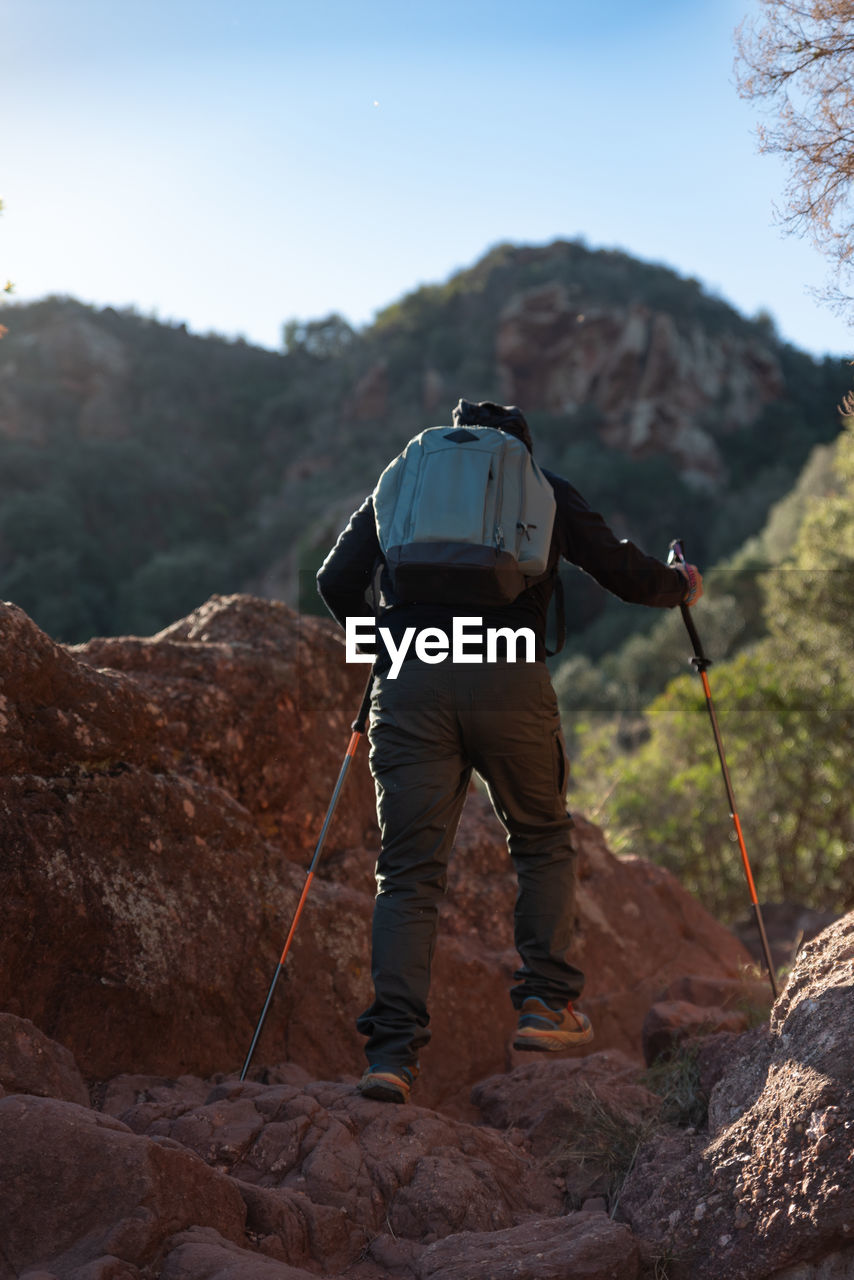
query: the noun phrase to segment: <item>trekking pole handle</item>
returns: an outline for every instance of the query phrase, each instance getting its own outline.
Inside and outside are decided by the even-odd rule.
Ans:
[[[691,663],[700,671],[707,670],[712,664],[712,660],[707,657],[704,651],[692,617],[690,608],[683,601],[680,605],[680,610],[694,650],[694,657]],[[684,551],[684,543],[682,539],[675,539],[670,543],[667,562],[671,567],[684,566],[686,562]]]

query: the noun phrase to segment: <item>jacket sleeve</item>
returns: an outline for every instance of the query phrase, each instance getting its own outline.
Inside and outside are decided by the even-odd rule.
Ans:
[[[687,584],[683,575],[654,557],[647,555],[629,540],[618,540],[601,515],[593,510],[582,496],[567,480],[552,473],[544,471],[554,489],[557,507],[556,518],[561,555],[587,572],[605,588],[626,602],[658,607],[673,607],[681,603],[686,595]]]
[[[318,590],[327,607],[340,625],[345,626],[347,617],[373,616],[374,610],[367,597],[376,563],[380,554],[372,498],[371,494],[351,517],[317,574]]]

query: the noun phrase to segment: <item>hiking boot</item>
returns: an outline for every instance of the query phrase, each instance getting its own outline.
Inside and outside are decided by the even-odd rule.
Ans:
[[[364,1097],[376,1100],[401,1104],[409,1102],[410,1092],[418,1073],[418,1067],[385,1067],[375,1064],[366,1069],[357,1087],[358,1092]]]
[[[519,1050],[550,1051],[559,1051],[587,1043],[593,1039],[593,1030],[589,1019],[584,1015],[573,1010],[572,1004],[550,1004],[537,997],[529,997],[523,1003],[512,1047]]]

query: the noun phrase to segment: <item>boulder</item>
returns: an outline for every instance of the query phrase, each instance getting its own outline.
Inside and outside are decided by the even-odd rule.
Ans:
[[[31,1021],[6,1013],[0,1013],[0,1094],[29,1094],[72,1102],[84,1106],[89,1106],[89,1093],[72,1055],[68,1049],[45,1036]]]
[[[4,856],[0,869],[6,916],[0,943],[0,1006],[25,1017],[72,1049],[86,1076],[105,1078],[124,1070],[210,1072],[242,1061],[346,747],[364,676],[342,662],[342,646],[331,625],[299,618],[282,605],[218,598],[183,624],[159,640],[96,643],[71,651],[54,644],[16,607],[2,604],[3,669],[0,679],[0,806],[4,830]],[[290,1024],[294,991],[283,982],[277,1020],[270,1023],[272,1060],[286,1058],[309,1042],[317,1059],[330,1045],[317,1037],[315,1017],[328,1018],[341,1063],[355,1060],[361,1041],[339,1013],[367,1004],[367,912],[344,886],[319,884],[294,953],[293,974],[306,990],[314,974],[314,1007]],[[328,840],[359,845],[376,825],[364,751]],[[350,917],[366,921],[362,933],[353,934]]]
[[[670,1273],[674,1280],[760,1280],[804,1266],[819,1268],[828,1258],[828,1276],[847,1264],[854,1235],[854,1063],[851,1053],[852,990],[854,986],[854,914],[847,915],[803,948],[765,1031],[757,1030],[737,1039],[710,1098],[709,1133],[669,1133],[650,1142],[641,1153],[621,1195],[620,1210],[648,1251],[668,1251],[674,1258]]]
[[[244,1245],[245,1206],[234,1183],[176,1144],[139,1137],[120,1121],[65,1101],[19,1095],[0,1098],[0,1182],[5,1190],[0,1201],[0,1274],[5,1280],[39,1269],[62,1278],[89,1275],[104,1280],[129,1274],[127,1267],[154,1265],[162,1258],[167,1241],[177,1232],[194,1225],[211,1226],[233,1243]]]
[[[637,1245],[627,1227],[611,1221],[605,1214],[572,1214],[564,1217],[530,1221],[517,1228],[487,1233],[464,1233],[429,1246],[421,1255],[415,1272],[419,1280],[539,1280],[617,1280],[637,1280],[639,1264]]]
[[[573,951],[574,960],[587,976],[581,1007],[592,1019],[596,1036],[586,1053],[612,1047],[640,1059],[643,1019],[660,992],[686,975],[700,974],[713,981],[734,984],[748,999],[752,990],[747,972],[750,957],[741,944],[664,868],[633,856],[613,857],[599,828],[576,815],[575,843],[578,851],[577,938]]]
[[[210,1227],[196,1227],[177,1234],[170,1242],[171,1248],[158,1273],[158,1280],[316,1280],[317,1273],[293,1266],[260,1252],[249,1251],[222,1237],[218,1231]],[[328,1275],[325,1280],[337,1280]]]
[[[154,731],[134,726],[134,739],[143,753],[140,764],[156,756],[170,773],[222,790],[248,812],[257,831],[288,859],[305,864],[311,853],[350,738],[350,726],[360,706],[368,668],[344,662],[343,633],[330,621],[298,614],[281,603],[245,596],[213,597],[205,605],[151,638],[96,639],[67,651],[83,668],[95,667],[103,680],[132,676],[132,685],[156,712]],[[375,804],[365,751],[358,752],[328,840],[331,848],[363,845],[376,834]]]
[[[660,1058],[670,1056],[690,1040],[722,1032],[739,1032],[747,1030],[748,1022],[746,1013],[712,1006],[701,1007],[686,1001],[656,1002],[646,1014],[642,1029],[642,1039],[644,1058],[649,1067]]]

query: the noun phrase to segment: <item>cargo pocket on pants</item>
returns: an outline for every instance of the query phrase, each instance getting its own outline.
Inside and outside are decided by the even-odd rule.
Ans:
[[[553,773],[556,791],[562,802],[565,800],[569,777],[570,766],[564,743],[563,735],[561,729],[555,729],[552,735],[553,755]]]

